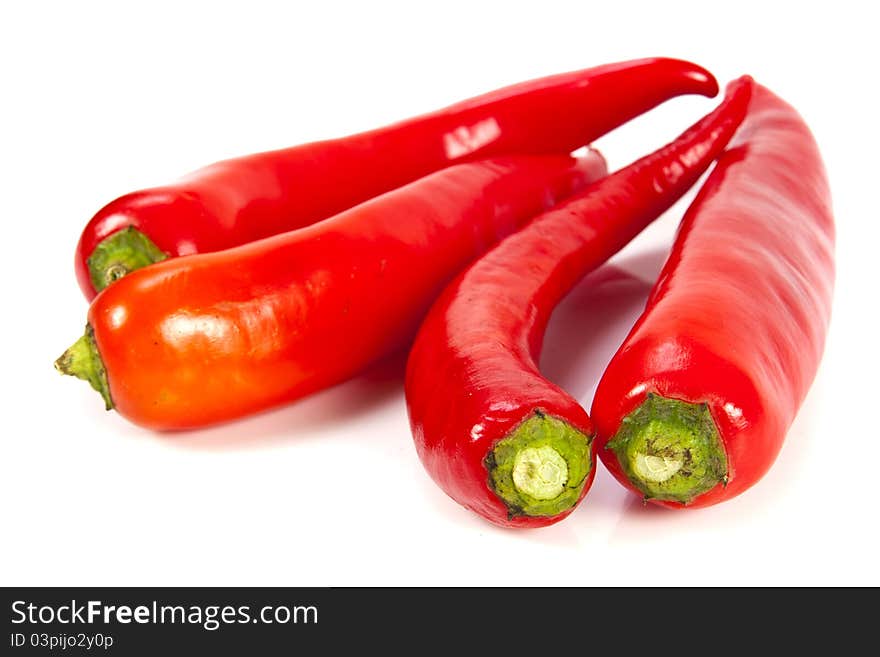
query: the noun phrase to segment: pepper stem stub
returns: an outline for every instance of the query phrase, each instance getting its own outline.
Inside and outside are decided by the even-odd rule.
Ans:
[[[706,404],[696,404],[649,394],[642,404],[625,417],[617,433],[606,447],[614,452],[622,469],[633,485],[649,499],[678,502],[686,505],[727,479],[728,465],[726,454],[713,418]]]
[[[522,515],[552,517],[574,506],[580,498],[588,475],[592,467],[591,438],[560,419],[537,411],[522,422],[490,451],[484,462],[489,472],[489,486],[507,506],[509,518]]]
[[[107,411],[111,410],[113,406],[106,374],[106,370],[98,352],[91,326],[87,325],[85,332],[78,340],[55,361],[54,365],[57,370],[63,374],[77,377],[86,381],[103,397]]]
[[[135,270],[166,259],[168,255],[164,252],[143,233],[130,225],[110,235],[99,243],[87,260],[90,277],[95,290],[99,292],[120,278]]]

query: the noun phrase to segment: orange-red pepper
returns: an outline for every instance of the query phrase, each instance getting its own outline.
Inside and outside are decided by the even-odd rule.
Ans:
[[[451,277],[476,256],[557,201],[605,174],[604,160],[593,151],[581,160],[566,156],[520,156],[456,165],[387,193],[318,224],[220,252],[167,260],[131,273],[104,290],[89,308],[87,333],[56,362],[60,370],[85,378],[104,395],[106,403],[137,424],[158,429],[180,429],[205,425],[260,411],[344,380],[378,358],[406,344],[433,299]]]

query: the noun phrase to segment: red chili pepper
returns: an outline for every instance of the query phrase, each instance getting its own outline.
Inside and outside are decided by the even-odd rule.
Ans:
[[[133,270],[166,258],[221,250],[301,227],[334,215],[361,202],[461,160],[503,155],[568,153],[660,103],[680,94],[695,93],[713,96],[718,86],[710,73],[691,63],[668,59],[645,59],[567,73],[523,83],[463,102],[440,111],[366,133],[220,162],[193,173],[175,184],[131,193],[108,204],[86,225],[76,249],[76,271],[81,288],[88,299],[116,279]]]
[[[381,196],[313,226],[224,251],[161,262],[128,275],[100,294],[91,305],[86,335],[56,362],[58,369],[87,379],[123,415],[135,423],[161,430],[201,426],[269,408],[346,379],[376,359],[407,343],[434,297],[457,271],[493,244],[560,199],[580,189],[605,173],[605,163],[597,153],[579,160],[566,156],[527,156],[456,165]]]
[[[587,492],[594,475],[591,422],[578,402],[540,374],[537,365],[546,324],[554,307],[581,277],[613,255],[690,188],[728,142],[745,114],[751,86],[742,82],[730,88],[726,99],[718,108],[669,145],[606,178],[539,217],[474,263],[445,290],[421,327],[407,365],[406,393],[409,415],[417,451],[429,474],[455,501],[502,526],[533,527],[551,524],[566,516]]]
[[[759,480],[775,460],[787,431],[815,375],[823,348],[830,312],[834,273],[833,252],[834,230],[829,189],[820,154],[811,133],[797,112],[767,89],[755,84],[747,117],[730,150],[723,155],[684,218],[671,253],[652,292],[644,312],[609,365],[597,389],[592,408],[601,459],[617,479],[652,502],[672,507],[711,505],[739,494]]]

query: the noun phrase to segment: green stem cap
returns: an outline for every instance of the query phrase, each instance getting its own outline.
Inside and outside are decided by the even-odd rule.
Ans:
[[[678,502],[687,505],[700,495],[727,481],[728,471],[727,457],[716,426],[707,405],[690,403],[653,394],[649,394],[643,403],[623,419],[620,429],[606,447],[614,452],[624,472],[632,483],[649,499]]]
[[[120,278],[135,270],[166,259],[168,255],[159,249],[145,234],[133,227],[129,226],[114,233],[99,243],[87,260],[90,277],[95,289],[99,292]]]
[[[92,327],[86,324],[85,333],[60,357],[54,363],[56,369],[63,374],[77,377],[86,381],[101,395],[105,402],[106,409],[111,410],[113,406],[106,374],[106,370],[98,352]]]
[[[489,472],[489,485],[507,506],[509,519],[521,515],[552,517],[575,505],[579,499],[592,465],[591,438],[560,419],[537,410],[491,449],[484,462]]]

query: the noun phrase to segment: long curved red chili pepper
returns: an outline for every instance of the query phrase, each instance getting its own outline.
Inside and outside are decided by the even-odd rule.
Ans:
[[[688,190],[725,146],[745,114],[751,86],[745,81],[731,87],[722,105],[666,147],[605,178],[536,219],[475,262],[444,291],[423,323],[411,352],[407,368],[406,393],[409,416],[418,454],[432,478],[456,501],[501,526],[534,527],[551,524],[566,516],[586,493],[594,476],[591,422],[580,403],[541,375],[537,365],[546,324],[554,307],[579,278],[614,254]]]
[[[592,407],[601,459],[618,480],[650,501],[672,507],[711,505],[739,494],[759,480],[774,462],[786,433],[818,369],[829,320],[834,276],[834,229],[829,188],[820,154],[810,131],[795,109],[765,88],[756,84],[745,122],[684,217],[675,244],[641,316],[604,373]]]
[[[604,160],[594,152],[580,160],[566,156],[522,156],[457,165],[382,195],[315,225],[220,252],[168,260],[134,272],[103,291],[90,306],[86,335],[56,362],[58,369],[87,379],[116,410],[135,423],[158,429],[190,428],[226,420],[266,409],[344,380],[378,358],[407,343],[432,300],[452,276],[477,255],[557,201],[605,174]]]
[[[127,272],[166,258],[221,250],[314,223],[427,174],[466,159],[525,154],[566,154],[664,101],[687,92],[714,96],[718,87],[710,73],[693,64],[677,60],[656,58],[614,64],[543,78],[502,89],[429,114],[366,133],[220,162],[192,173],[175,184],[131,193],[110,202],[88,222],[76,248],[76,274],[87,299]]]

